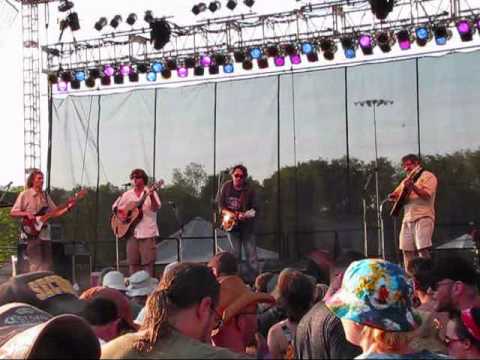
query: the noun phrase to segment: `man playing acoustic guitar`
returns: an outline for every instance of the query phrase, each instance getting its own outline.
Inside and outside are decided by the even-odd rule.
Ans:
[[[133,228],[125,237],[127,241],[126,249],[130,275],[140,270],[146,270],[153,278],[154,274],[154,266],[156,255],[155,242],[155,238],[159,236],[156,212],[161,208],[161,202],[155,186],[151,189],[145,188],[149,178],[143,169],[134,169],[130,175],[131,182],[133,187],[121,195],[114,203],[112,207],[114,214],[121,219],[130,216],[123,211],[132,203],[139,203],[145,195],[141,210],[142,215],[138,223],[133,224]]]
[[[433,173],[425,170],[421,167],[420,159],[415,154],[408,154],[402,158],[402,166],[407,176],[391,194],[387,198],[394,203],[404,198],[404,214],[399,239],[399,246],[403,253],[404,265],[407,272],[409,271],[409,265],[411,260],[416,256],[429,258],[432,244],[432,235],[434,230],[435,212],[434,206],[437,187],[437,179]]]
[[[25,218],[26,220],[34,222],[37,216],[40,212],[44,213],[55,210],[57,207],[48,194],[43,191],[44,175],[40,170],[34,169],[30,174],[27,180],[26,189],[19,194],[14,205],[10,211],[10,215],[15,218]],[[38,271],[47,271],[52,270],[53,263],[52,256],[52,246],[50,240],[49,232],[47,227],[43,227],[38,234],[27,234],[22,227],[20,235],[20,242],[26,242],[26,254],[28,258],[29,268],[29,272]],[[67,212],[73,205],[73,202],[68,204],[65,208],[60,210],[56,215],[60,216]]]
[[[235,165],[230,172],[232,179],[227,181],[223,184],[217,200],[218,206],[221,213],[223,229],[227,231],[227,236],[233,248],[233,253],[240,263],[241,259],[241,248],[244,247],[247,257],[248,273],[246,275],[249,280],[254,280],[258,272],[258,266],[255,237],[254,232],[254,223],[256,207],[256,198],[254,189],[246,182],[248,176],[248,172],[246,167],[242,165]]]

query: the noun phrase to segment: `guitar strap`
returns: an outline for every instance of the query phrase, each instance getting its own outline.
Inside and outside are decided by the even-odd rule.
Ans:
[[[247,210],[247,195],[249,194],[249,190],[248,186],[246,186],[242,189],[239,200],[240,204],[241,211],[243,212]]]

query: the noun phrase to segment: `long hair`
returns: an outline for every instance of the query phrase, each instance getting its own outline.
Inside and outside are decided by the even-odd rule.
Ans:
[[[393,332],[385,331],[381,329],[375,328],[368,326],[364,326],[362,330],[362,336],[368,338],[376,344],[378,349],[382,352],[387,353],[396,353],[403,348],[409,344],[412,339],[415,335],[415,332],[411,331],[407,332]]]
[[[28,189],[33,187],[33,183],[35,178],[38,174],[41,174],[43,177],[43,173],[41,170],[37,169],[33,169],[31,173],[29,175],[27,179],[26,186],[27,190]]]

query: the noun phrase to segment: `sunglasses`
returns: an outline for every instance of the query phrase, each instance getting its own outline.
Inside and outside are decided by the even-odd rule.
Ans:
[[[244,175],[240,174],[234,174],[233,176],[236,178],[244,178]]]

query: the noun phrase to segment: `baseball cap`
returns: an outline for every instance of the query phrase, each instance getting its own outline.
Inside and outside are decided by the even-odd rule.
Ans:
[[[344,274],[341,287],[336,293],[326,300],[326,305],[337,317],[351,320],[357,323],[392,332],[404,332],[413,330],[421,324],[420,316],[413,310],[413,281],[408,277],[400,266],[381,259],[365,259],[351,263]]]
[[[101,352],[99,342],[93,331],[86,321],[79,317],[71,314],[59,315],[54,317],[46,312],[27,304],[21,303],[11,303],[0,307],[0,358],[22,358],[26,359],[35,358],[84,358],[99,359]]]
[[[67,314],[80,314],[83,310],[85,306],[84,302],[78,298],[70,282],[62,277],[52,272],[45,271],[22,274],[12,277],[6,282],[0,285],[0,305],[4,305],[13,302],[19,302],[29,304],[47,312],[52,315]]]

